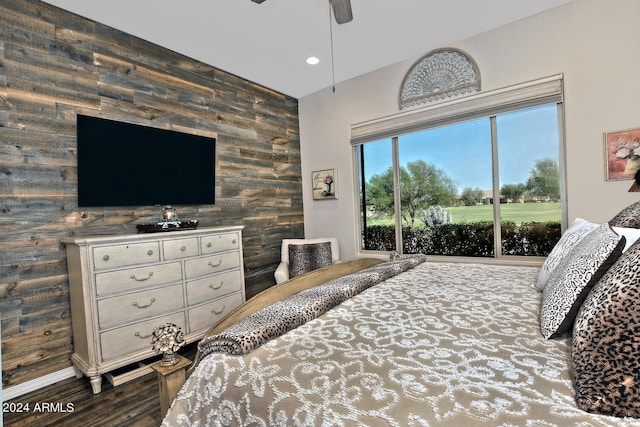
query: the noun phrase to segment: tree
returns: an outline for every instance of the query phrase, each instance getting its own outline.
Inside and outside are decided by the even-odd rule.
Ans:
[[[465,206],[469,206],[474,205],[481,202],[484,198],[484,191],[477,187],[475,188],[467,187],[462,190],[461,199]]]
[[[394,215],[394,195],[393,172],[393,168],[389,167],[384,173],[373,175],[366,184],[366,207],[373,212],[384,215]]]
[[[450,206],[456,197],[457,188],[453,180],[443,171],[432,164],[421,160],[406,163],[406,167],[400,167],[400,191],[402,220],[413,228],[416,219],[428,207],[437,205]],[[367,207],[378,213],[392,215],[394,211],[394,203],[393,170],[390,168],[381,174],[377,174],[371,177],[367,185],[366,194]]]
[[[545,158],[536,161],[533,168],[532,168],[526,185],[528,193],[537,196],[547,197],[554,200],[558,200],[560,197],[560,188],[559,169],[557,161],[549,158]]]
[[[520,199],[527,191],[527,186],[523,183],[518,183],[516,184],[506,184],[502,186],[501,191],[501,197],[502,197],[516,201]]]

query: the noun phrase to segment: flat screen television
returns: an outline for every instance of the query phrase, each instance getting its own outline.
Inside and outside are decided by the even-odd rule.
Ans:
[[[215,190],[215,138],[206,137],[83,115],[77,115],[78,207],[85,207],[214,204]]]

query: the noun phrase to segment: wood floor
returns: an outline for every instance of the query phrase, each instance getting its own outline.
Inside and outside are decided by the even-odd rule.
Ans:
[[[80,379],[74,377],[21,396],[4,403],[4,410],[29,404],[29,410],[23,413],[3,412],[4,427],[38,427],[53,426],[60,427],[67,426],[80,427],[157,427],[161,424],[163,417],[160,411],[159,391],[156,373],[153,372],[144,376],[114,387],[107,381],[103,379],[102,392],[94,395],[88,379],[84,377]],[[195,345],[191,345],[179,352],[192,360],[195,352]]]

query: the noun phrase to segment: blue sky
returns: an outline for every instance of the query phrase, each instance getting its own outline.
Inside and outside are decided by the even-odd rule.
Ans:
[[[445,171],[455,182],[459,191],[467,187],[489,190],[492,188],[491,179],[491,157],[490,124],[489,119],[480,119],[459,124],[401,136],[399,140],[400,163],[404,166],[408,162],[422,159]],[[558,160],[558,134],[556,104],[498,116],[497,121],[499,153],[500,184],[525,183],[536,160],[547,158]],[[383,172],[391,166],[391,140],[387,140],[365,145],[366,180],[374,174]]]

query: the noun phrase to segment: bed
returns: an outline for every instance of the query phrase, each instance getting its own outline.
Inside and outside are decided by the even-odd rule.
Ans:
[[[542,267],[473,263],[436,262],[419,255],[369,265],[364,269],[311,286],[247,316],[243,320],[211,332],[199,344],[203,356],[176,397],[163,422],[163,426],[430,426],[439,425],[462,426],[639,426],[640,346],[639,291],[640,247],[607,224],[590,224],[589,231],[575,221]],[[579,331],[556,319],[558,287],[577,276],[588,279],[568,308]],[[631,309],[613,310],[606,298],[616,300],[622,281],[632,290]],[[544,311],[546,306],[555,307],[550,321]],[[595,318],[601,307],[606,311],[604,319]],[[589,340],[598,336],[597,352]],[[577,266],[598,271],[576,272]],[[599,258],[599,262],[584,262],[585,258]],[[539,285],[544,272],[544,286]]]

